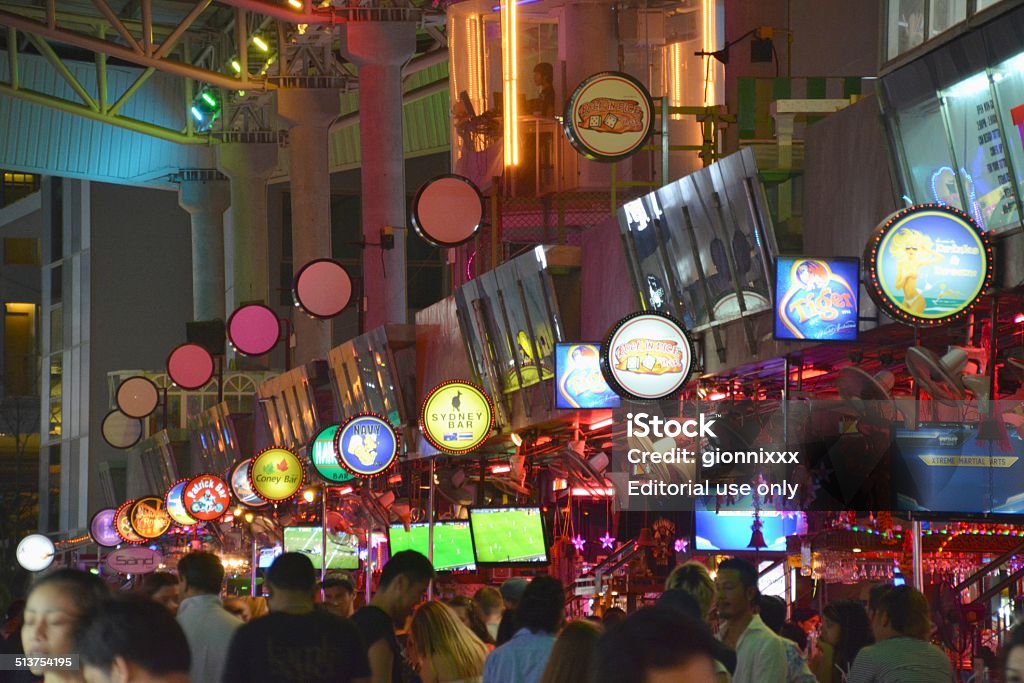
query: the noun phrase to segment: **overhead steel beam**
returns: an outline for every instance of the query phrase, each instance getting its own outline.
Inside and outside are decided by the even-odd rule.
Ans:
[[[125,117],[103,114],[86,106],[44,94],[19,88],[14,88],[7,84],[0,84],[0,94],[35,104],[52,108],[100,122],[116,126],[179,144],[208,144],[212,142],[210,136],[190,136],[175,130],[168,129],[157,125]]]
[[[32,34],[27,34],[27,37],[38,50],[42,56],[46,59],[89,108],[98,112],[100,107],[84,87],[70,71],[61,59],[45,41]]]
[[[280,5],[274,5],[256,0],[217,0],[222,4],[256,13],[286,22],[297,24],[331,24],[342,23],[335,15],[333,8],[322,12],[313,11],[308,3],[304,3],[303,11],[290,10]]]
[[[93,0],[93,4],[97,7],[111,25],[126,42],[133,52],[141,55],[143,51],[138,42],[104,0]]]
[[[59,27],[51,27],[44,23],[32,20],[20,15],[0,10],[0,24],[55,41],[101,53],[143,66],[152,68],[179,76],[200,81],[230,90],[240,90],[241,81],[216,72],[164,58],[143,54],[131,48]],[[248,80],[244,89],[260,91],[268,90],[268,85],[264,79]]]
[[[167,56],[180,38],[192,25],[201,13],[212,4],[212,0],[203,0],[195,4],[195,6],[164,41],[154,55],[157,59],[161,59]]]

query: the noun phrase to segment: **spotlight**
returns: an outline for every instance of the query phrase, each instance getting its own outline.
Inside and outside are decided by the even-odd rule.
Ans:
[[[252,37],[252,43],[263,52],[269,52],[269,46],[261,37],[257,35]]]
[[[288,0],[288,4],[292,7],[298,10],[303,10],[303,3],[299,0]]]
[[[232,69],[237,73],[241,73],[241,66],[240,62],[236,59],[232,59],[230,64]]]
[[[517,433],[513,431],[510,436],[512,442],[517,448],[521,446],[523,441],[522,437]]]
[[[251,512],[247,512],[244,516],[245,522],[250,524],[253,522],[254,518],[254,514]]]
[[[308,489],[304,491],[303,496],[304,500],[308,503],[312,503],[315,498],[315,493],[312,489]]]

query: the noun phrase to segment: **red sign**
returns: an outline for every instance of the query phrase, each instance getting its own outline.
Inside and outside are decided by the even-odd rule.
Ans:
[[[195,519],[201,521],[211,521],[217,519],[226,513],[229,507],[231,500],[229,487],[225,481],[214,475],[205,474],[194,478],[186,484],[182,497],[187,512]]]

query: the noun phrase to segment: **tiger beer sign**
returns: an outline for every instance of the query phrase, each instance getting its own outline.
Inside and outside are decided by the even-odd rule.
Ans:
[[[602,72],[589,77],[578,86],[568,104],[563,123],[566,135],[578,152],[589,159],[607,162],[615,162],[629,157],[642,146],[649,136],[652,128],[653,103],[644,85],[629,75],[618,72]]]
[[[602,370],[610,387],[624,398],[638,400],[660,400],[678,395],[690,377],[694,357],[692,341],[683,326],[669,315],[651,312],[634,314],[623,319],[613,327],[602,349]]]

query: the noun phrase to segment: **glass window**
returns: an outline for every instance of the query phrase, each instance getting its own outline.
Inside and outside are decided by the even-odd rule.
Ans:
[[[993,69],[993,81],[997,96],[997,103],[1001,132],[1006,138],[1002,143],[1004,152],[1008,153],[1013,166],[1018,192],[1024,192],[1024,52]],[[990,228],[997,229],[1018,220],[1018,208],[1015,197],[1000,197],[1000,202],[993,210],[993,215],[990,219]],[[1010,169],[1003,169],[1002,175],[1007,177]]]
[[[905,52],[921,44],[924,40],[924,0],[889,0],[888,21],[888,57],[892,59]]]
[[[969,205],[968,211],[983,229],[996,229],[1017,221],[1017,209],[1008,166],[1006,147],[1003,140],[996,106],[988,75],[981,72],[943,91],[953,149],[959,171],[962,191]]]
[[[909,194],[914,203],[940,202],[962,209],[958,186],[958,174],[954,171],[939,101],[935,99],[924,102],[899,113],[897,120],[906,170],[909,174]]]
[[[980,11],[996,4],[1003,0],[976,0],[976,11]]]
[[[930,0],[929,15],[929,38],[934,37],[966,19],[967,4],[966,0]]]

